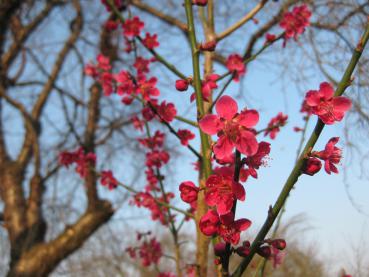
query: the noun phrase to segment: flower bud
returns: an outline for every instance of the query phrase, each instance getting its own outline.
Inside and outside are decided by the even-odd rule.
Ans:
[[[208,0],[192,0],[192,4],[195,5],[202,6],[206,6],[208,2]]]
[[[200,50],[205,51],[214,51],[216,47],[217,43],[216,40],[213,40],[208,42],[202,43],[200,45]]]
[[[257,253],[261,256],[265,258],[269,258],[270,257],[272,253],[271,252],[271,248],[268,246],[264,246],[260,247],[257,251]]]
[[[180,79],[176,81],[175,86],[178,91],[186,91],[188,89],[189,83],[187,80],[184,80]]]
[[[319,172],[322,166],[322,164],[320,160],[316,158],[312,157],[309,157],[305,162],[305,164],[302,170],[303,173],[308,175],[312,176],[318,172]]]
[[[214,247],[214,253],[215,255],[221,257],[219,256],[223,256],[226,252],[226,244],[222,242],[221,243],[217,243]]]
[[[274,240],[269,244],[273,247],[280,250],[284,250],[286,247],[286,241],[283,239],[276,239]]]
[[[250,253],[250,248],[245,246],[241,246],[239,247],[235,249],[237,250],[235,250],[238,255],[242,257],[245,257],[249,255]]]

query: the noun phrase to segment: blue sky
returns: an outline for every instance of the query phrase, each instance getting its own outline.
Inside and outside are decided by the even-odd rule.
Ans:
[[[268,206],[274,203],[288,175],[293,167],[300,136],[292,130],[294,126],[302,126],[302,116],[299,112],[304,93],[310,89],[317,89],[320,83],[327,80],[316,70],[310,71],[310,78],[298,86],[288,80],[289,76],[280,77],[278,71],[278,60],[272,50],[282,49],[280,41],[263,55],[261,62],[256,61],[249,64],[245,79],[240,83],[232,83],[224,93],[238,99],[239,109],[246,107],[259,110],[261,119],[256,128],[263,129],[270,119],[281,111],[289,116],[288,125],[283,128],[275,141],[266,140],[272,142],[272,149],[267,167],[260,169],[258,180],[250,178],[245,184],[247,196],[244,203],[238,204],[237,216],[249,218],[253,223],[249,233],[256,233],[266,217]],[[319,256],[332,258],[333,272],[341,267],[349,268],[350,259],[355,255],[351,246],[363,244],[361,235],[369,232],[368,217],[358,213],[349,200],[344,182],[343,166],[339,166],[340,174],[328,176],[323,170],[313,177],[303,175],[299,180],[288,201],[284,222],[295,215],[304,214],[308,220],[306,224],[313,228],[308,232],[303,234],[302,240],[316,244],[319,250]],[[194,119],[196,115],[194,104],[190,104],[189,100],[191,89],[185,93],[177,92],[174,87],[176,77],[166,71],[163,66],[156,64],[151,74],[159,76],[160,99],[172,101],[176,104],[179,115]],[[187,75],[192,75],[188,44],[177,31],[159,32],[160,46],[157,51],[164,55],[183,72]],[[197,174],[192,165],[194,158],[175,138],[169,138],[170,147],[183,154],[164,170],[169,172],[166,183],[173,192],[178,193],[178,186],[182,181],[191,180],[196,182]],[[361,205],[364,211],[369,212],[369,190],[368,181],[360,179],[360,167],[354,156],[354,162],[346,169],[350,193],[355,201]],[[134,165],[139,163],[138,154],[118,157],[113,169],[123,182],[144,185],[144,179],[133,174]],[[315,150],[321,150],[329,139],[334,136],[343,137],[340,146],[344,147],[343,128],[345,123],[343,122],[325,128],[316,146]],[[219,46],[229,53],[242,51],[243,45],[237,37],[231,48],[227,48],[229,41]],[[154,31],[161,27],[151,17],[141,16],[147,22],[145,31]],[[53,35],[57,41],[65,34],[62,28],[54,26]],[[91,49],[84,52],[86,61],[95,59],[96,51]],[[126,206],[117,214],[116,218],[133,214]],[[55,109],[51,105],[46,111],[51,117],[56,119],[60,116],[55,113]],[[101,189],[105,198],[115,198],[114,193]],[[73,82],[80,84],[79,74],[67,86],[73,87]],[[317,119],[313,117],[309,125],[308,136]],[[225,72],[224,68],[216,66],[214,71],[220,74]],[[197,136],[192,145],[199,147],[198,133],[194,130]],[[174,122],[173,126],[180,128],[186,127],[182,123]],[[350,153],[344,148],[343,163]],[[148,53],[144,50],[140,54],[148,58]],[[187,223],[187,230],[193,230],[193,226]],[[176,199],[179,206],[187,206]],[[92,81],[86,80],[86,89]],[[134,210],[136,212],[147,215],[146,212]],[[285,74],[297,74],[290,70]],[[349,96],[355,92],[349,89]],[[347,63],[346,56],[342,62]],[[296,55],[302,54],[298,50]]]

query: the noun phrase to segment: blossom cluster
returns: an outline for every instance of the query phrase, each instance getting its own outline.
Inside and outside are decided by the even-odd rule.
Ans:
[[[85,178],[87,174],[90,167],[95,166],[96,162],[96,154],[91,152],[86,153],[84,149],[81,147],[77,149],[77,150],[69,152],[70,151],[64,151],[59,154],[59,164],[63,166],[68,167],[73,164],[77,164],[76,165],[75,171],[82,177],[80,178]]]
[[[134,247],[128,247],[127,246],[126,251],[132,259],[136,259],[138,258],[140,259],[143,266],[146,267],[150,266],[152,264],[157,265],[163,255],[161,244],[157,241],[155,237],[151,238],[147,238],[151,235],[151,231],[146,233],[138,233],[137,236],[137,241],[141,242],[140,246]]]

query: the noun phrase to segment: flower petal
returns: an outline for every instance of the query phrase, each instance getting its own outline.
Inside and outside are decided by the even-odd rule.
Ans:
[[[216,103],[216,110],[219,116],[221,117],[229,120],[232,119],[237,112],[238,111],[238,107],[237,103],[232,97],[225,95],[226,96],[222,96]]]
[[[306,93],[306,104],[311,107],[313,107],[318,106],[320,102],[320,98],[317,91],[313,90],[311,90]]]
[[[212,135],[216,134],[220,129],[221,123],[218,116],[211,114],[207,114],[209,115],[205,115],[199,122],[199,125],[202,131],[207,134]]]
[[[334,94],[334,90],[332,86],[332,85],[327,82],[324,82],[320,84],[319,94],[326,100],[328,100],[332,98]]]
[[[350,99],[342,96],[338,97],[335,97],[333,100],[333,109],[334,111],[345,112],[349,110],[351,108],[352,104]]]
[[[238,200],[243,201],[245,200],[245,196],[246,196],[244,187],[239,183],[234,182],[232,188],[233,192]]]
[[[251,128],[255,126],[258,123],[259,119],[259,113],[255,110],[242,110],[238,118],[239,122],[239,124],[247,128]]]
[[[247,229],[251,226],[251,221],[247,219],[240,219],[235,221],[236,229],[240,230],[238,231],[243,231]]]
[[[235,145],[237,149],[238,150],[243,154],[249,156],[255,155],[257,153],[258,147],[259,146],[254,133],[244,130],[245,131],[241,131],[238,137]]]
[[[215,144],[213,148],[213,151],[217,159],[223,159],[228,156],[232,153],[234,147],[234,143],[225,136],[220,136],[216,144]]]

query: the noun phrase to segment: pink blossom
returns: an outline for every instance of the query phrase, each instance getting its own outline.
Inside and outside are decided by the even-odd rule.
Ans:
[[[149,70],[149,66],[151,61],[150,59],[146,59],[142,57],[138,56],[140,57],[137,57],[134,64],[133,65],[137,71],[137,73],[140,77],[143,74],[147,73],[151,70]]]
[[[146,154],[146,166],[151,167],[156,166],[154,167],[160,168],[163,164],[167,164],[169,160],[170,156],[169,156],[168,152],[167,152],[163,150],[161,151],[157,150],[153,150],[153,151]]]
[[[324,123],[329,125],[334,123],[336,121],[340,121],[343,119],[345,112],[351,108],[351,100],[345,97],[341,96],[335,97],[333,88],[328,82],[324,82],[320,84],[320,91],[308,91],[306,95],[306,105],[312,109],[312,113],[319,116],[319,117]]]
[[[123,34],[126,36],[131,38],[139,35],[144,26],[144,22],[140,21],[139,17],[136,16],[131,19],[127,19],[122,26],[123,28]]]
[[[213,90],[218,87],[217,83],[216,82],[220,76],[217,74],[210,74],[206,76],[205,80],[202,81],[202,96],[204,100],[208,102]],[[194,93],[193,93],[190,98],[190,101],[193,102],[196,98],[196,94]]]
[[[177,111],[173,103],[168,103],[165,101],[163,101],[157,109],[158,114],[159,114],[161,119],[166,122],[172,122],[175,117],[177,113]]]
[[[112,171],[108,170],[110,171],[102,171],[101,174],[101,181],[100,181],[102,185],[106,187],[110,190],[111,190],[115,189],[118,185],[118,181],[117,180],[113,175]]]
[[[140,93],[145,101],[146,99],[147,101],[151,99],[151,97],[156,97],[160,95],[160,91],[156,88],[157,80],[157,78],[153,77],[147,80],[146,77],[142,76],[140,76],[138,82],[137,93]]]
[[[181,141],[181,144],[185,146],[186,146],[190,143],[187,141],[194,139],[195,137],[195,136],[190,130],[184,129],[179,129],[177,132],[178,135]]]
[[[219,217],[216,211],[212,210],[208,210],[206,214],[202,216],[202,217],[200,220],[199,227],[202,233],[206,235],[207,236],[212,236],[216,234],[217,234],[219,225],[220,223]]]
[[[280,23],[280,25],[285,31],[285,39],[292,38],[292,37],[296,39],[298,38],[298,36],[304,32],[306,27],[310,25],[310,18],[312,14],[307,5],[303,4],[304,5],[297,6],[292,9],[294,10],[284,13],[283,17]]]
[[[257,170],[260,166],[264,164],[264,159],[270,152],[270,143],[268,143],[263,141],[259,143],[259,146],[257,151],[254,155],[250,156],[245,159],[245,163],[248,167],[248,172],[252,177],[256,178],[258,177],[256,169]]]
[[[146,35],[144,39],[143,38],[143,43],[145,46],[146,47],[151,50],[159,46],[159,42],[157,40],[158,35],[156,34],[151,35],[150,33],[146,33]]]
[[[302,170],[303,173],[311,176],[315,175],[318,171],[319,172],[322,166],[322,164],[320,160],[314,157],[309,157],[305,162],[304,166]]]
[[[208,2],[208,0],[192,0],[192,4],[195,5],[202,6],[206,6]]]
[[[188,88],[189,84],[188,80],[178,79],[180,80],[176,80],[175,86],[178,91],[186,91]]]
[[[284,126],[287,122],[288,116],[283,114],[282,112],[279,112],[277,116],[271,119],[269,123],[268,124],[267,130],[264,132],[264,136],[266,136],[269,134],[271,139],[275,139],[275,138],[278,132],[279,134],[280,128],[280,127]]]
[[[218,115],[209,114],[204,116],[199,123],[201,130],[205,133],[211,135],[218,134],[218,140],[213,147],[213,151],[218,159],[223,159],[228,156],[233,152],[234,147],[243,154],[248,156],[256,154],[258,148],[258,144],[254,132],[250,129],[255,126],[259,120],[259,113],[255,110],[247,110],[245,109],[238,113],[238,106],[235,100],[229,96],[223,96],[216,102],[216,110]]]
[[[205,51],[211,51],[209,52],[215,51],[216,45],[217,45],[217,41],[216,40],[213,40],[203,43],[200,44],[200,50]]]
[[[226,214],[230,212],[233,206],[235,200],[245,201],[245,191],[243,187],[240,183],[234,181],[232,175],[220,174],[213,174],[207,179],[206,184],[205,200],[208,206],[216,206],[218,214],[222,215]]]
[[[335,165],[339,163],[342,155],[342,150],[339,148],[335,146],[339,140],[339,138],[337,137],[332,137],[328,142],[325,147],[325,150],[318,152],[313,153],[319,158],[325,161],[324,167],[325,171],[329,174],[331,174],[331,172],[336,173],[338,173],[338,170]]]
[[[159,242],[157,242],[155,238],[153,238],[149,241],[144,241],[142,245],[140,246],[139,251],[139,255],[141,259],[142,263],[143,266],[147,267],[151,265],[152,264],[158,264],[159,261],[163,254],[162,251],[161,246]]]
[[[179,189],[181,193],[180,196],[183,201],[187,203],[191,203],[197,200],[199,189],[200,188],[196,187],[194,183],[190,181],[185,181],[180,184]]]
[[[247,219],[242,219],[234,220],[234,215],[231,213],[228,214],[220,216],[220,220],[221,224],[219,226],[219,230],[218,232],[224,241],[230,243],[234,245],[238,245],[240,238],[240,234],[241,232],[246,230],[250,227],[251,223],[251,221]]]
[[[237,54],[233,54],[229,56],[226,62],[226,66],[228,69],[230,71],[234,73],[234,81],[238,82],[240,77],[244,75],[246,71],[246,69],[245,65],[241,56]]]

